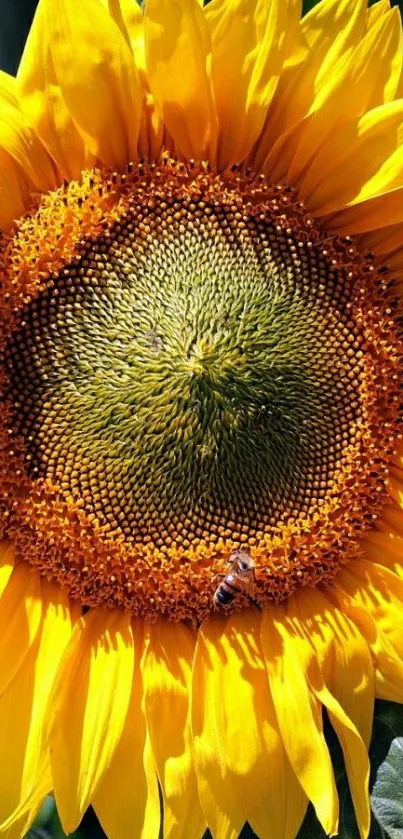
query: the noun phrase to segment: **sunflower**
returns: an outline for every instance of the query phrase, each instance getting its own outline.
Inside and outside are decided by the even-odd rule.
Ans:
[[[246,821],[262,839],[295,839],[309,800],[328,835],[338,830],[338,795],[322,722],[325,711],[341,745],[361,838],[369,832],[368,753],[375,697],[403,702],[403,463],[402,454],[403,124],[402,29],[398,11],[382,0],[368,10],[366,0],[323,0],[302,20],[300,0],[214,0],[204,8],[195,0],[148,0],[144,14],[132,0],[40,0],[16,78],[0,74],[1,297],[0,302],[0,744],[8,762],[0,777],[0,834],[11,839],[24,835],[47,794],[53,790],[64,829],[72,832],[91,803],[109,839],[157,838],[162,795],[165,839],[198,839],[208,827],[215,839],[236,839]]]

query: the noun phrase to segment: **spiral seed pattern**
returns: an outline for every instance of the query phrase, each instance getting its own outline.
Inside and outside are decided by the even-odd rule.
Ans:
[[[65,266],[46,290],[26,306],[6,348],[5,365],[9,378],[8,394],[15,408],[14,428],[26,443],[26,461],[31,478],[46,477],[97,517],[104,530],[133,541],[150,538],[159,548],[175,540],[187,547],[195,538],[245,534],[256,538],[260,532],[277,531],[287,520],[309,515],[333,492],[335,475],[343,468],[343,454],[354,440],[362,413],[360,398],[363,337],[347,306],[353,283],[338,270],[331,271],[323,255],[276,232],[272,224],[232,211],[231,207],[182,202],[164,203],[140,221],[130,215],[105,236],[87,244],[78,263]],[[155,232],[151,242],[146,241],[150,224]]]
[[[175,620],[202,621],[212,610],[217,577],[233,551],[241,546],[251,554],[256,572],[257,601],[284,599],[301,586],[331,580],[341,565],[360,553],[359,539],[376,521],[388,496],[389,464],[402,428],[400,311],[387,272],[377,270],[349,239],[330,237],[318,227],[289,188],[269,186],[263,178],[234,171],[215,176],[206,164],[183,164],[164,158],[160,165],[129,166],[127,173],[88,173],[82,181],[48,195],[3,246],[3,287],[0,343],[0,530],[14,540],[18,556],[67,588],[71,596],[87,606],[121,607],[152,620],[159,614]],[[231,608],[242,608],[246,602],[236,598]]]

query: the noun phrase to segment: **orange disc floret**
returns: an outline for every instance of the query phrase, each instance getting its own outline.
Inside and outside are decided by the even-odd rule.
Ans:
[[[233,550],[243,546],[253,558],[258,602],[287,598],[297,587],[331,580],[341,565],[360,553],[360,538],[375,522],[388,501],[389,464],[400,435],[402,341],[393,282],[346,238],[330,237],[319,228],[289,187],[268,185],[264,178],[235,168],[217,176],[207,164],[181,163],[165,157],[160,164],[129,165],[125,174],[95,171],[43,198],[2,243],[0,485],[2,530],[15,540],[16,555],[68,588],[71,596],[89,607],[104,603],[153,619],[160,613],[174,620],[203,620],[212,610],[217,580]],[[240,595],[230,606],[237,609],[246,603]]]

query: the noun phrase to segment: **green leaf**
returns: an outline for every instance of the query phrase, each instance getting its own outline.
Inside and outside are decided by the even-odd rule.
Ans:
[[[49,795],[45,799],[33,825],[33,829],[40,829],[46,827],[46,826],[52,818],[55,811],[55,803],[53,797]]]
[[[386,758],[379,767],[371,798],[373,810],[380,825],[390,839],[402,839],[403,833],[403,736],[393,740]]]
[[[41,828],[32,828],[26,836],[25,839],[53,839],[53,838],[50,833]]]
[[[403,811],[403,706],[392,702],[377,701],[375,707],[373,734],[370,750],[371,768],[370,788],[373,790],[371,798],[373,815],[369,839],[403,839],[403,820],[395,823],[395,811],[399,810],[401,819]],[[339,839],[359,839],[359,834],[344,766],[343,755],[335,734],[325,717],[325,734],[333,764],[340,802],[340,820]],[[306,817],[296,839],[325,839],[325,834],[316,817],[312,806],[309,806]],[[385,775],[388,779],[389,785],[385,797],[389,800],[380,804],[378,799],[383,797],[384,786],[379,786]],[[393,767],[396,771],[393,778],[389,764],[391,754],[393,758]],[[396,742],[400,744],[399,758],[395,756]],[[398,758],[400,764],[396,767]]]

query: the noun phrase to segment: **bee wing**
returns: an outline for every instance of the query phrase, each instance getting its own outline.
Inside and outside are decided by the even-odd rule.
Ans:
[[[255,577],[253,568],[245,570],[242,574],[230,574],[231,581],[238,590],[243,592],[248,593],[253,590]]]
[[[239,586],[239,575],[236,573],[231,572],[225,576],[224,581],[224,582],[230,586],[234,586],[236,588],[240,587]]]

